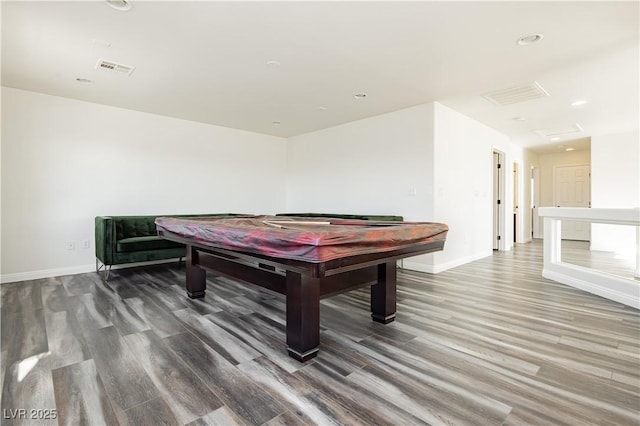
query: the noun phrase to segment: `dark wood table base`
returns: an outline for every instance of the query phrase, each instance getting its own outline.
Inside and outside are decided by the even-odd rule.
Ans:
[[[396,309],[396,259],[443,249],[443,241],[391,252],[357,256],[321,263],[300,262],[246,253],[193,245],[186,241],[181,241],[187,243],[186,272],[186,290],[189,298],[201,298],[205,296],[206,288],[206,269],[223,276],[259,286],[286,296],[286,337],[287,349],[290,356],[302,362],[312,359],[318,354],[320,337],[320,302],[322,298],[342,293],[367,285],[371,287],[371,316],[374,321],[385,324],[394,321]]]

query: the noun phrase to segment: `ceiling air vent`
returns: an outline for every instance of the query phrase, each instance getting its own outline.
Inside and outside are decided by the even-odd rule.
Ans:
[[[583,128],[579,124],[575,123],[575,124],[559,127],[539,130],[536,130],[535,133],[545,138],[562,136],[574,133],[578,133],[583,132]]]
[[[115,62],[102,59],[99,59],[96,68],[104,70],[113,72],[118,74],[129,75],[136,69],[133,67],[121,64]]]
[[[499,106],[503,106],[525,101],[541,98],[548,97],[549,93],[544,89],[535,81],[527,84],[493,91],[482,94],[484,98]]]

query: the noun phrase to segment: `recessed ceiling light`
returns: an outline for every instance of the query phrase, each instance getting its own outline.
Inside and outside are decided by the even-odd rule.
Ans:
[[[562,138],[558,137],[555,137],[551,138],[551,141],[558,141]]]
[[[522,122],[527,120],[526,117],[518,116],[517,117],[513,117],[512,120]]]
[[[132,5],[130,0],[106,0],[107,4],[113,8],[119,11],[128,11],[132,9]]]
[[[273,121],[271,124],[275,126],[277,126],[281,124],[281,122],[279,121]]]
[[[520,45],[529,45],[537,42],[543,39],[544,35],[539,33],[534,33],[536,34],[530,34],[522,36],[521,37],[517,39],[517,44]]]
[[[574,148],[566,148],[565,151],[570,152],[568,151],[573,151],[576,149]]]
[[[273,68],[276,68],[281,66],[281,63],[278,61],[274,60],[270,60],[266,62],[266,65]]]
[[[364,99],[368,96],[367,95],[366,93],[357,93],[353,95],[354,98],[359,100]]]
[[[570,105],[575,107],[582,106],[588,103],[588,101],[584,100],[577,100],[573,102]]]
[[[91,80],[86,78],[82,78],[78,77],[74,80],[77,82],[81,84],[91,84],[94,82]]]
[[[326,111],[327,109],[327,107],[321,106],[320,105],[317,109],[321,111]]]

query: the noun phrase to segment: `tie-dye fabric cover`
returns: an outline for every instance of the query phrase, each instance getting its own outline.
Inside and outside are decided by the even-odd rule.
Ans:
[[[317,263],[350,256],[389,251],[426,243],[445,240],[448,229],[447,224],[426,222],[377,222],[362,220],[347,220],[343,219],[270,216],[253,216],[239,217],[210,217],[190,218],[158,217],[155,221],[157,229],[186,239],[200,245],[258,254],[274,257]]]

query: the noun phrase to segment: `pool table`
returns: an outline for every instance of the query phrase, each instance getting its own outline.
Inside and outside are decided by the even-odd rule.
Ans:
[[[445,224],[426,222],[383,222],[321,218],[258,216],[220,218],[181,218],[161,217],[156,219],[156,226],[160,237],[186,244],[186,293],[191,298],[204,298],[206,287],[206,270],[284,295],[286,299],[286,342],[289,356],[303,362],[315,357],[319,351],[320,329],[320,299],[352,290],[367,285],[371,287],[371,315],[373,320],[385,324],[395,320],[396,304],[396,261],[403,258],[443,250],[448,229]]]

